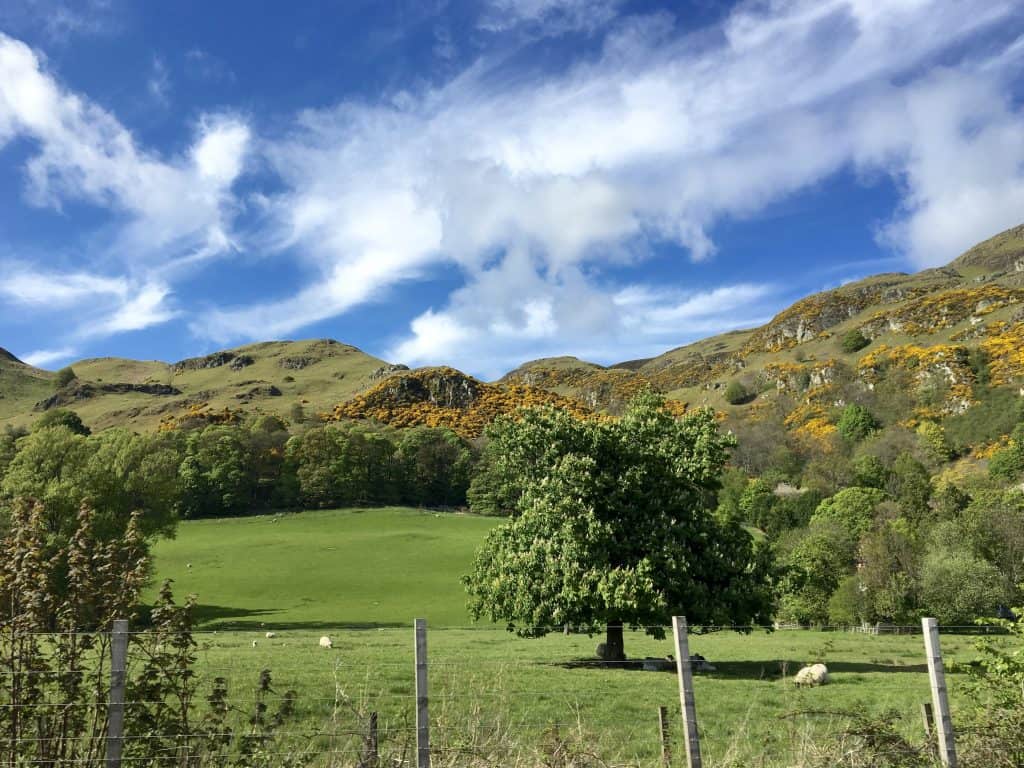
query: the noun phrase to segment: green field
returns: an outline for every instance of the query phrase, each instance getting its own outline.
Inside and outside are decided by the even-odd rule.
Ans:
[[[308,512],[297,515],[183,523],[177,539],[156,546],[157,577],[174,577],[178,594],[198,592],[204,631],[197,633],[201,671],[230,680],[232,700],[244,710],[260,670],[271,669],[278,692],[293,688],[299,693],[299,716],[284,738],[322,755],[322,765],[353,765],[358,736],[370,711],[380,712],[385,748],[397,752],[410,735],[413,700],[412,618],[428,618],[432,720],[437,765],[536,764],[557,723],[558,738],[586,745],[614,765],[658,765],[657,706],[679,712],[675,674],[604,668],[592,661],[597,638],[556,633],[539,640],[524,640],[491,626],[470,628],[458,579],[493,520],[399,509],[370,511]],[[691,650],[707,657],[718,669],[696,680],[696,699],[708,765],[795,765],[794,748],[814,732],[837,727],[841,719],[832,713],[860,706],[873,713],[893,711],[904,734],[920,739],[919,705],[930,696],[921,638],[803,631],[783,631],[743,636],[729,631],[691,637]],[[821,659],[829,665],[834,681],[819,689],[798,689],[788,680],[801,664]],[[671,654],[671,641],[628,634],[626,651],[634,658]],[[973,638],[949,635],[942,639],[948,665],[973,658]],[[949,676],[955,707],[963,688],[963,675]],[[333,637],[332,650],[317,647],[322,633]],[[682,733],[674,719],[677,748]]]
[[[158,579],[173,578],[177,595],[196,593],[199,597],[199,619],[206,629],[244,626],[276,630],[327,627],[404,626],[416,616],[428,617],[436,626],[464,626],[470,621],[458,576],[467,571],[476,548],[496,521],[490,518],[398,508],[368,510],[320,511],[287,515],[194,521],[181,524],[177,539],[159,542],[155,549]]]

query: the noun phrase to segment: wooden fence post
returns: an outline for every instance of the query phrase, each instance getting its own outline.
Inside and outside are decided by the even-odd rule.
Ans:
[[[430,768],[430,745],[427,676],[427,628],[425,619],[415,619],[415,626],[416,714],[417,768]]]
[[[378,768],[379,762],[378,716],[378,712],[371,712],[369,716],[369,723],[364,752],[364,757],[360,765],[363,768]]]
[[[107,719],[108,725],[105,768],[121,768],[123,747],[124,713],[128,633],[128,620],[114,620],[111,638],[111,660],[110,687]]]
[[[933,714],[933,708],[931,702],[923,702],[921,705],[921,711],[924,731],[926,739],[931,740],[933,734],[932,730]]]
[[[687,761],[688,768],[702,768],[702,764],[695,708],[691,665],[688,645],[687,624],[685,617],[673,617],[673,628],[675,639],[677,668]]]
[[[936,618],[923,618],[922,623],[933,703],[936,734],[940,760],[945,767],[956,768],[958,763],[955,748],[953,727],[949,709],[948,694],[945,682],[944,667],[940,646],[938,625]]]
[[[663,706],[659,706],[658,711],[660,740],[661,746],[661,756],[663,768],[670,768],[671,762],[671,754],[667,707]]]

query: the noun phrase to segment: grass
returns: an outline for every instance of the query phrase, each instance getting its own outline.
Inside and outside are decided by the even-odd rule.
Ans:
[[[399,508],[312,512],[299,514],[183,522],[176,539],[158,542],[155,551],[158,578],[174,578],[176,594],[196,593],[200,598],[199,618],[207,628],[250,627],[269,629],[404,625],[415,616],[428,616],[435,625],[463,626],[470,622],[458,576],[467,571],[476,548],[496,521],[491,518]]]
[[[670,707],[677,751],[682,741],[675,674],[603,667],[592,660],[598,638],[557,632],[536,640],[521,639],[493,626],[470,627],[458,576],[466,571],[475,548],[495,520],[391,508],[263,517],[183,523],[177,539],[157,544],[156,576],[175,578],[178,595],[193,591],[200,595],[202,631],[198,633],[200,669],[209,679],[219,674],[230,680],[232,700],[244,710],[261,668],[271,669],[278,692],[291,688],[299,693],[298,721],[287,729],[300,743],[317,752],[352,752],[369,711],[378,712],[387,745],[409,736],[413,706],[413,617],[428,618],[432,722],[440,764],[456,750],[503,755],[496,763],[514,765],[513,756],[536,765],[538,745],[551,741],[555,724],[560,738],[580,741],[615,764],[654,766],[658,762],[657,707]],[[725,632],[691,636],[691,651],[705,655],[718,669],[695,679],[696,699],[707,765],[790,765],[794,743],[842,721],[835,713],[861,707],[872,713],[894,712],[904,733],[920,740],[919,705],[930,697],[921,636],[881,636],[803,631],[760,632],[750,635]],[[822,660],[831,667],[832,684],[818,689],[797,689],[790,680],[801,664]],[[627,635],[627,651],[633,659],[671,654],[672,642],[638,633]],[[947,634],[942,641],[948,667],[972,660],[973,638]],[[949,680],[956,715],[965,676],[952,673]],[[332,650],[317,647],[322,633],[333,637]]]

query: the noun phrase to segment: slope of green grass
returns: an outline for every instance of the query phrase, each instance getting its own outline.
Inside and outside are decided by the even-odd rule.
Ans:
[[[465,625],[469,620],[459,576],[468,570],[475,550],[496,521],[490,518],[398,508],[366,510],[314,511],[288,515],[190,521],[180,525],[177,539],[158,542],[154,550],[158,579],[174,578],[176,594],[197,593],[201,603],[199,618],[209,626],[241,625],[275,628],[357,625],[403,625],[416,616],[429,616],[436,625]]]

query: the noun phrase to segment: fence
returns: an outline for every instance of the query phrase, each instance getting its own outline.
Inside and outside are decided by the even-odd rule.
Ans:
[[[65,735],[61,745],[0,732],[3,765],[106,766],[305,765],[364,768],[390,766],[646,766],[797,765],[794,755],[846,720],[841,708],[862,696],[900,714],[902,732],[924,741],[919,713],[927,711],[925,729],[942,765],[957,766],[953,724],[937,624],[926,618],[916,637],[781,630],[752,637],[727,632],[728,627],[700,627],[694,635],[681,617],[658,638],[626,634],[633,661],[611,662],[594,658],[591,635],[556,632],[541,640],[523,640],[491,628],[429,629],[422,619],[411,626],[332,630],[254,628],[242,631],[206,631],[190,635],[195,674],[183,687],[140,698],[164,671],[153,659],[174,665],[174,639],[131,630],[121,621],[97,646],[105,654],[88,670],[109,683],[99,697],[21,703],[10,687],[14,676],[31,682],[32,670],[0,667],[6,679],[0,700],[8,724],[19,711],[56,722],[82,708],[96,727]],[[832,678],[829,685],[800,687],[792,683],[797,669],[814,660],[827,663]],[[171,716],[182,706],[195,707],[185,718]],[[949,635],[960,651],[969,637]],[[38,674],[67,675],[67,670],[56,669]]]

